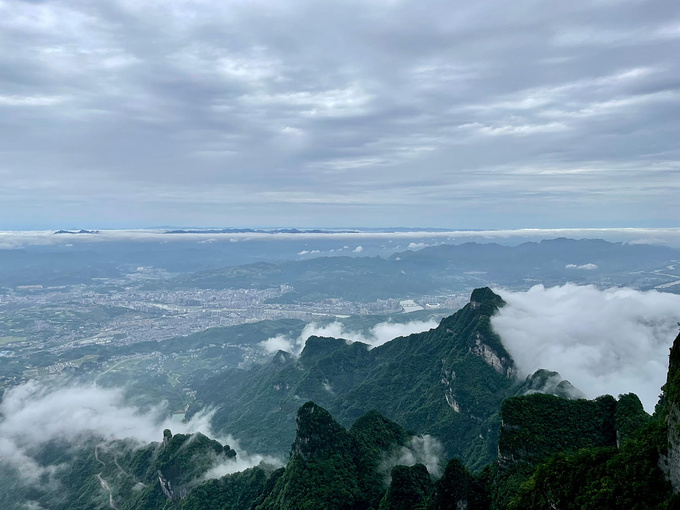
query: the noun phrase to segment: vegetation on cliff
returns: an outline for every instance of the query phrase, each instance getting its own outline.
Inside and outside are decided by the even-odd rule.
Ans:
[[[235,387],[217,386],[229,398],[239,399],[249,426],[259,434],[294,421],[294,436],[285,469],[262,465],[213,479],[215,466],[234,461],[236,451],[202,434],[175,434],[166,429],[161,442],[141,446],[129,441],[105,441],[100,438],[83,439],[78,447],[49,442],[36,455],[43,466],[62,466],[55,474],[58,492],[23,488],[19,494],[46,509],[239,510],[506,510],[583,509],[668,510],[680,508],[680,335],[671,348],[668,378],[654,416],[647,415],[637,395],[602,396],[592,400],[564,398],[573,394],[573,388],[548,371],[540,371],[523,382],[513,379],[514,364],[489,325],[489,317],[504,303],[489,289],[474,291],[470,304],[429,332],[396,339],[386,345],[369,351],[363,344],[350,344],[338,339],[312,338],[299,358],[280,351],[268,365],[229,376]],[[421,433],[436,431],[450,450],[418,451],[418,441],[433,440]],[[315,396],[330,404],[330,410],[311,400],[300,406],[300,394]],[[2,508],[20,508],[5,497]],[[378,407],[355,416],[369,404]],[[287,412],[295,405],[297,410],[290,419]],[[536,393],[552,389],[559,395]],[[491,447],[498,452],[495,459],[489,454]],[[344,424],[355,415],[351,428]]]

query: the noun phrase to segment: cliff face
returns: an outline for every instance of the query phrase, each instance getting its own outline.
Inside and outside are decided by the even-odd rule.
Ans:
[[[616,446],[616,431],[615,414],[617,403],[615,399],[608,395],[592,400],[569,400],[551,395],[536,394],[506,399],[501,406],[501,426],[498,447],[498,459],[501,467],[519,463],[537,463],[555,453],[593,447]]]
[[[667,381],[663,389],[665,422],[667,426],[668,442],[668,452],[661,455],[659,465],[671,483],[674,493],[680,493],[680,333],[676,338],[671,348],[669,358],[669,368]]]
[[[154,473],[158,481],[157,485],[150,485],[134,500],[140,507],[158,497],[157,487],[165,498],[175,502],[186,498],[193,488],[199,484],[203,475],[216,464],[236,457],[236,452],[227,445],[222,445],[218,441],[211,439],[200,433],[190,434],[177,434],[173,435],[169,429],[165,429],[163,433],[163,440],[148,457],[146,471],[150,473]]]

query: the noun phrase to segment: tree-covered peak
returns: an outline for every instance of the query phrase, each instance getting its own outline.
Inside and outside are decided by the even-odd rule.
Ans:
[[[635,436],[636,433],[649,423],[651,416],[646,413],[642,404],[638,396],[633,393],[629,393],[620,396],[616,406],[615,419],[617,438],[617,445],[620,445]]]
[[[487,287],[484,287],[473,290],[470,300],[471,307],[475,309],[485,307],[485,312],[487,309],[489,314],[493,314],[496,310],[505,305],[505,301],[497,294]]]
[[[422,464],[418,463],[412,466],[403,466],[399,465],[394,467],[391,472],[391,483],[379,506],[379,510],[411,510],[419,508],[423,508],[426,501],[432,490],[433,483],[426,467]]]
[[[296,419],[297,427],[296,439],[293,445],[292,455],[297,455],[306,460],[317,457],[323,457],[328,455],[332,452],[349,444],[349,434],[346,429],[335,420],[325,409],[310,401],[299,408]]]
[[[460,330],[465,332],[467,337],[472,328],[481,327],[482,330],[487,330],[491,333],[490,319],[499,309],[505,305],[505,301],[488,287],[474,289],[471,294],[470,301],[465,306],[452,315],[444,318],[437,329],[452,331]]]
[[[360,439],[368,446],[385,451],[396,444],[404,444],[413,434],[408,433],[405,429],[395,422],[384,417],[377,410],[371,410],[366,413],[355,421],[350,429],[350,433],[356,438]]]
[[[342,339],[327,337],[311,336],[306,341],[305,346],[300,355],[300,362],[306,366],[310,366],[319,360],[346,346],[347,342]]]
[[[583,392],[576,388],[568,381],[563,379],[558,372],[542,369],[540,369],[528,376],[520,387],[517,393],[519,395],[537,393],[543,393],[569,399],[574,399],[585,398]]]
[[[509,380],[515,379],[517,371],[513,361],[502,342],[500,337],[493,329],[491,325],[491,318],[505,303],[502,298],[487,287],[474,290],[471,295],[470,302],[454,314],[443,319],[436,330],[438,336],[445,339],[444,350],[456,350],[459,355],[468,352],[481,359],[500,375]],[[441,357],[451,358],[450,352]]]
[[[273,366],[278,367],[282,367],[292,362],[296,359],[292,354],[288,352],[283,350],[279,350],[272,359],[270,363]]]

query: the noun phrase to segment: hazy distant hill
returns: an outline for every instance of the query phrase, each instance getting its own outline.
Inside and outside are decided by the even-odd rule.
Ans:
[[[387,258],[359,256],[328,256],[295,260],[300,252],[312,248],[300,240],[228,242],[213,243],[179,242],[168,243],[117,241],[101,242],[80,242],[74,245],[34,246],[22,250],[0,249],[0,288],[27,285],[56,286],[96,282],[100,278],[119,278],[141,266],[150,266],[176,273],[185,273],[165,283],[171,288],[276,287],[284,283],[295,286],[295,292],[282,297],[282,301],[307,301],[328,297],[341,297],[352,300],[369,301],[382,298],[471,289],[486,285],[528,286],[537,281],[550,285],[570,281],[579,283],[600,282],[647,288],[673,279],[647,271],[662,270],[680,258],[680,251],[661,246],[612,243],[600,240],[577,240],[562,238],[511,246],[494,243],[470,243],[427,247],[419,250],[396,253]],[[314,242],[328,254],[339,242],[322,239]]]
[[[241,287],[267,288],[286,284],[294,287],[294,291],[277,298],[276,302],[312,301],[332,297],[360,301],[459,291],[487,285],[527,288],[539,282],[547,286],[572,282],[580,284],[627,285],[646,290],[674,278],[663,274],[665,267],[680,259],[680,251],[660,246],[612,243],[601,240],[577,240],[560,238],[536,243],[532,242],[514,246],[504,246],[496,243],[480,244],[442,245],[393,254],[389,259],[358,257],[321,257],[307,260],[278,263],[260,263],[199,272],[171,279],[166,284],[171,288],[218,288]],[[680,287],[667,289],[680,292]]]

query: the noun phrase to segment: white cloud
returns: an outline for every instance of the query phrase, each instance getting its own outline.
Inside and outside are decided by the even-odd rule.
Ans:
[[[259,344],[267,353],[275,353],[281,350],[288,352],[296,352],[295,341],[281,335],[277,335],[268,339],[264,341]]]
[[[353,250],[354,253],[361,253],[363,251],[363,247],[360,245]]]
[[[562,123],[556,122],[542,124],[520,124],[508,125],[490,126],[477,124],[469,127],[474,127],[476,132],[482,135],[489,136],[502,136],[507,135],[526,136],[544,133],[553,133],[567,130],[568,126]]]
[[[284,464],[279,458],[257,454],[253,455],[249,455],[243,451],[237,452],[237,458],[229,459],[213,467],[207,471],[203,478],[207,480],[220,478],[226,475],[246,470],[262,463],[280,468]]]
[[[263,463],[271,466],[280,467],[285,464],[281,459],[271,456],[256,454],[250,454],[241,448],[239,441],[229,435],[220,440],[223,444],[227,444],[237,452],[237,456],[219,463],[207,471],[203,478],[207,480],[219,478],[228,474],[232,474],[259,465]]]
[[[492,320],[492,324],[520,369],[527,373],[543,368],[557,371],[590,398],[605,394],[617,395],[630,392],[636,393],[648,411],[652,411],[666,377],[669,348],[677,333],[677,322],[680,317],[680,296],[656,291],[642,292],[627,288],[615,288],[600,290],[593,286],[566,285],[547,289],[540,285],[523,292],[498,291],[507,303]]]
[[[430,474],[437,477],[441,475],[443,448],[442,443],[432,436],[428,435],[413,436],[406,445],[384,460],[381,466],[383,470],[389,472],[395,466],[399,465],[412,466],[417,463],[421,463],[425,465]]]
[[[592,263],[589,263],[581,265],[571,264],[567,264],[564,269],[570,269],[589,270],[593,270],[598,269],[597,265]]]
[[[122,389],[105,389],[92,384],[88,385],[61,384],[57,380],[41,381],[33,380],[6,391],[0,404],[0,458],[18,470],[27,483],[36,482],[42,474],[55,472],[56,466],[45,468],[39,466],[31,456],[33,449],[54,440],[65,440],[73,444],[86,437],[100,437],[105,440],[132,439],[142,444],[162,440],[162,430],[169,428],[175,433],[188,433],[201,432],[233,447],[239,445],[230,435],[223,438],[215,435],[210,426],[211,412],[199,414],[187,423],[171,422],[164,404],[145,412],[125,404]],[[236,460],[224,468],[231,472],[258,464],[265,457],[252,455],[235,448],[239,454]]]
[[[310,336],[341,338],[351,342],[360,342],[368,344],[372,349],[395,338],[425,331],[437,327],[437,321],[432,320],[428,321],[414,321],[406,323],[384,322],[378,323],[366,333],[346,330],[343,324],[337,321],[326,325],[319,325],[315,323],[308,323],[297,338],[291,338],[280,335],[267,339],[259,344],[267,353],[273,353],[282,350],[298,355],[304,348],[306,342]]]
[[[430,245],[427,244],[422,242],[418,243],[412,242],[407,246],[407,249],[412,250],[418,250],[426,247]]]
[[[59,104],[64,102],[67,98],[60,96],[10,96],[0,95],[0,106],[49,106]]]

